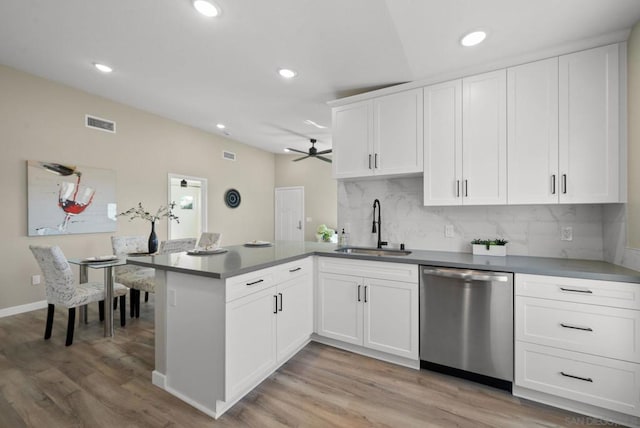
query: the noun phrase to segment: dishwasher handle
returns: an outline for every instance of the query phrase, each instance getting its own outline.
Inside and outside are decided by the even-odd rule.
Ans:
[[[508,282],[510,278],[509,274],[496,272],[492,272],[451,268],[423,268],[423,274],[443,277],[461,279],[471,281],[481,281],[504,282]]]

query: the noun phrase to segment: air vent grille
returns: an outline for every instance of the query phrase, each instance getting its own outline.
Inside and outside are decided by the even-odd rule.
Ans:
[[[116,123],[113,121],[88,115],[85,115],[85,123],[86,127],[112,133],[116,133]]]
[[[223,156],[222,154],[223,159],[228,160],[235,161],[236,159],[236,154],[232,152],[227,151],[223,151]]]

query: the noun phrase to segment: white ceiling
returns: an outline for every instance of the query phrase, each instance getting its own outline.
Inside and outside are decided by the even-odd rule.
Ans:
[[[331,146],[330,113],[327,101],[377,88],[427,78],[537,52],[626,30],[640,20],[640,0],[223,0],[215,1],[223,12],[217,19],[204,18],[193,9],[190,0],[1,0],[0,5],[0,63],[157,114],[219,135],[216,123],[225,123],[232,139],[278,153],[286,147],[308,150],[307,138],[317,138],[320,150]],[[486,42],[474,48],[462,48],[457,42],[465,32],[481,27],[490,33]],[[300,75],[286,82],[275,73],[280,66],[295,69]],[[108,76],[97,72],[91,65],[96,61],[111,65],[116,70]],[[304,123],[306,118],[329,127],[322,131]]]

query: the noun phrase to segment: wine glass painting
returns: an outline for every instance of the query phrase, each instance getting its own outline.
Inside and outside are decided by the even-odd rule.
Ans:
[[[116,230],[115,174],[112,170],[51,162],[35,161],[28,161],[28,236],[86,233],[112,232]]]

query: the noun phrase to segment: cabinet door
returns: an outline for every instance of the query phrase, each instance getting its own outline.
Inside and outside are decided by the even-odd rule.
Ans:
[[[560,174],[562,183],[560,197],[560,203],[603,203],[619,201],[619,74],[618,45],[611,45],[563,56],[559,60]]]
[[[313,330],[312,285],[312,281],[310,273],[305,275],[288,281],[277,286],[278,296],[277,337],[277,356],[278,362],[288,359],[298,348],[308,340]]]
[[[559,186],[558,167],[558,57],[510,68],[507,71],[507,80],[508,176],[508,204],[541,204],[558,203]]]
[[[377,98],[373,100],[374,112],[374,143],[373,147],[374,161],[374,174],[379,175],[418,173],[423,172],[423,112],[422,89],[416,89]]]
[[[369,100],[334,108],[332,112],[332,117],[333,173],[335,178],[345,178],[369,176],[373,174],[373,159],[372,155],[373,139],[373,118],[372,101]]]
[[[361,278],[327,273],[320,273],[318,276],[317,301],[317,331],[319,335],[358,345],[362,345],[363,322],[362,303],[363,282]]]
[[[506,69],[496,71],[463,79],[463,170],[464,194],[463,204],[475,205],[496,204],[506,204],[507,200],[506,131]]]
[[[277,307],[275,287],[266,289],[226,304],[226,367],[225,394],[227,401],[243,393],[258,382],[276,366],[276,313]]]
[[[419,335],[419,312],[418,284],[366,278],[363,296],[364,306],[364,346],[373,349],[416,360],[418,359]]]
[[[424,205],[458,205],[462,204],[461,190],[462,176],[462,80],[457,80],[424,88]]]

